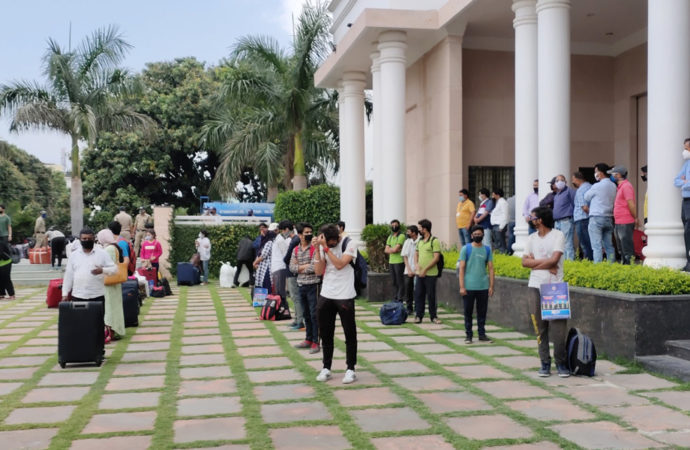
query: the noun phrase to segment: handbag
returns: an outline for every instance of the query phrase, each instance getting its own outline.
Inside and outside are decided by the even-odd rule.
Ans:
[[[540,296],[541,316],[542,320],[571,319],[571,309],[569,293],[569,287],[567,282],[557,282],[555,283],[549,283],[541,284],[540,289]]]
[[[118,254],[118,260],[123,259],[123,262],[116,262],[117,272],[112,275],[106,275],[104,279],[104,284],[107,286],[118,284],[125,282],[128,278],[128,260],[125,260],[121,257],[121,250],[116,244],[110,244],[115,246]]]

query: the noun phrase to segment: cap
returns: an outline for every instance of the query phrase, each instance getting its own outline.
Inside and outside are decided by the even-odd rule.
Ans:
[[[46,210],[42,210],[41,209],[40,214],[47,214],[47,211]]]
[[[278,228],[278,224],[274,222],[275,223],[271,223],[268,228],[269,231],[276,231]]]
[[[548,180],[547,184],[555,184],[556,180],[556,177],[553,177],[549,182]]]
[[[619,173],[620,174],[624,177],[626,177],[628,172],[626,167],[618,165],[616,166],[615,166],[611,169],[607,171],[607,174]]]

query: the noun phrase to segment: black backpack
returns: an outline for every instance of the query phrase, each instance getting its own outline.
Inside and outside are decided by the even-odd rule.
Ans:
[[[350,263],[354,270],[354,285],[357,295],[360,295],[367,286],[368,270],[367,262],[357,249],[357,254]],[[342,252],[344,253],[351,238],[347,237],[343,241],[341,248]]]
[[[594,376],[595,372],[595,367],[597,356],[595,346],[593,342],[589,337],[582,333],[576,328],[570,328],[566,342],[568,368],[573,375],[579,375]]]
[[[442,276],[445,263],[444,258],[443,252],[439,252],[439,258],[436,264],[437,270],[437,277],[439,278]],[[433,240],[437,238],[435,237],[431,237],[430,243],[432,244],[432,250],[433,248]]]

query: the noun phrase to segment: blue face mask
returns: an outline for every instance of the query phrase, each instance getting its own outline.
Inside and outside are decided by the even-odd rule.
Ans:
[[[463,196],[459,196],[459,202],[463,202],[465,201],[465,197]]]
[[[617,183],[617,181],[614,175],[611,175],[610,178],[613,183]]]

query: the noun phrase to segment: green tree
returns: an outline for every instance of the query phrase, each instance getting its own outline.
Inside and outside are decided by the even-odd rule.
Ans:
[[[209,149],[219,151],[220,163],[214,182],[220,191],[233,192],[241,175],[249,168],[269,186],[269,199],[275,194],[278,183],[282,182],[286,189],[302,190],[307,186],[307,175],[312,174],[316,180],[324,180],[328,170],[337,170],[338,152],[337,117],[337,93],[314,87],[314,72],[330,50],[328,44],[330,19],[324,2],[314,4],[308,3],[299,18],[291,53],[282,50],[276,40],[262,36],[249,36],[241,38],[234,47],[230,59],[224,67],[223,87],[219,97],[221,105],[216,115],[204,128],[204,139]]]
[[[64,51],[57,42],[49,38],[47,51],[43,59],[44,71],[48,83],[44,86],[28,81],[22,81],[0,86],[0,112],[12,116],[11,130],[16,132],[34,129],[49,129],[68,134],[71,139],[71,193],[70,203],[71,225],[73,232],[82,228],[84,208],[79,144],[84,141],[87,146],[93,148],[100,130],[124,130],[138,128],[147,129],[153,126],[152,122],[145,116],[130,109],[121,99],[131,91],[132,86],[128,74],[117,67],[131,46],[123,40],[115,26],[96,30],[90,37],[85,38],[79,47],[73,50]]]

